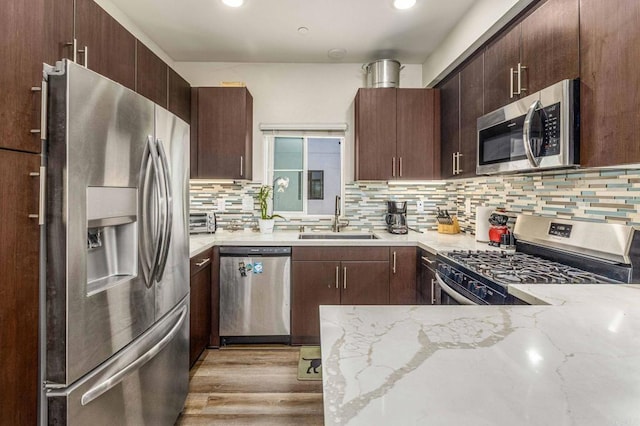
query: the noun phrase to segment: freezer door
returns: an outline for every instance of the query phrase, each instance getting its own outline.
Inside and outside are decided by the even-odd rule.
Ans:
[[[162,170],[167,187],[166,192],[167,210],[165,226],[165,233],[160,250],[159,262],[155,277],[156,301],[156,319],[160,318],[176,305],[189,291],[189,252],[188,211],[189,201],[188,197],[189,173],[189,125],[166,110],[156,105],[155,110],[156,131],[155,136]]]
[[[189,330],[189,306],[187,298],[161,321],[154,326],[108,362],[69,388],[61,390],[52,390],[47,393],[47,408],[48,424],[87,425],[104,426],[125,425],[137,426],[148,425],[172,425],[183,408],[188,390],[189,370],[188,346]]]
[[[152,103],[132,91],[74,63],[64,61],[58,71],[49,76],[49,100],[47,186],[46,261],[46,380],[66,386],[82,377],[128,344],[154,323],[155,290],[147,286],[140,271],[137,239],[140,229],[139,178],[144,149],[154,132],[154,107]]]
[[[222,256],[220,260],[220,336],[283,336],[290,335],[290,257],[232,257]]]

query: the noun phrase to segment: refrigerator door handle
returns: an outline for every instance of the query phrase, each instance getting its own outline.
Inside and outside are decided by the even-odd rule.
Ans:
[[[166,214],[166,189],[165,176],[162,172],[162,166],[158,151],[157,143],[152,142],[150,152],[154,170],[156,188],[158,195],[157,202],[155,208],[158,218],[155,224],[157,238],[155,244],[153,258],[153,268],[150,274],[151,283],[147,285],[152,285],[156,280],[160,263],[165,238]]]
[[[117,385],[129,375],[139,369],[145,364],[151,360],[163,350],[175,337],[178,333],[187,315],[188,305],[185,305],[175,314],[180,316],[175,324],[168,333],[151,348],[137,359],[108,378],[84,393],[81,399],[81,404],[84,406],[93,401]]]
[[[165,198],[164,196],[165,219],[163,225],[163,239],[161,248],[156,280],[157,282],[161,281],[165,268],[169,252],[169,247],[172,235],[173,215],[173,205],[171,183],[170,168],[161,138],[156,140],[163,175]]]
[[[149,272],[145,273],[146,285],[148,289],[153,285],[158,268],[161,254],[161,249],[164,238],[164,231],[163,226],[166,221],[165,216],[166,212],[163,208],[165,196],[165,190],[164,175],[159,174],[161,169],[159,156],[157,150],[153,137],[149,136],[147,145],[145,148],[145,156],[151,159],[151,167],[153,174],[153,180],[152,191],[157,192],[157,197],[155,205],[149,205],[149,197],[145,190],[143,196],[143,224],[142,239],[145,243],[143,256],[146,256],[146,262]],[[149,236],[154,237],[153,248],[150,250],[146,243]],[[143,188],[147,189],[146,176]],[[144,172],[146,175],[146,167]],[[151,218],[152,214],[155,218]]]
[[[140,176],[139,181],[139,186],[141,193],[141,215],[143,218],[139,236],[140,256],[142,271],[146,285],[149,289],[152,283],[152,279],[151,272],[153,268],[152,261],[152,253],[149,244],[148,238],[151,233],[148,216],[149,215],[148,194],[148,175],[149,163],[153,141],[153,137],[148,135],[144,150],[142,159]]]

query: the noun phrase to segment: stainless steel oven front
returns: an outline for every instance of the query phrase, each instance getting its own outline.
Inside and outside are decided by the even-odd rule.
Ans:
[[[481,117],[477,121],[477,174],[490,174],[507,173],[579,166],[579,82],[575,80],[564,80]]]

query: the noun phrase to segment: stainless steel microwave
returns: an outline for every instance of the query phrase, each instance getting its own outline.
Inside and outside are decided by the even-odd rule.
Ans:
[[[481,117],[477,121],[477,174],[492,174],[531,171],[579,166],[579,80],[564,80]]]

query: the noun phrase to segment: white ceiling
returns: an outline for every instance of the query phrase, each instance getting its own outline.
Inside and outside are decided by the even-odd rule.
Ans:
[[[235,9],[223,5],[220,0],[110,0],[175,61],[314,63],[365,63],[376,59],[391,58],[407,64],[422,64],[472,5],[475,0],[418,0],[414,8],[407,10],[397,10],[392,7],[392,0],[246,0],[243,7]],[[328,58],[328,50],[336,48],[346,49],[346,56],[339,60]],[[303,26],[309,29],[307,35],[300,35],[296,29]]]

